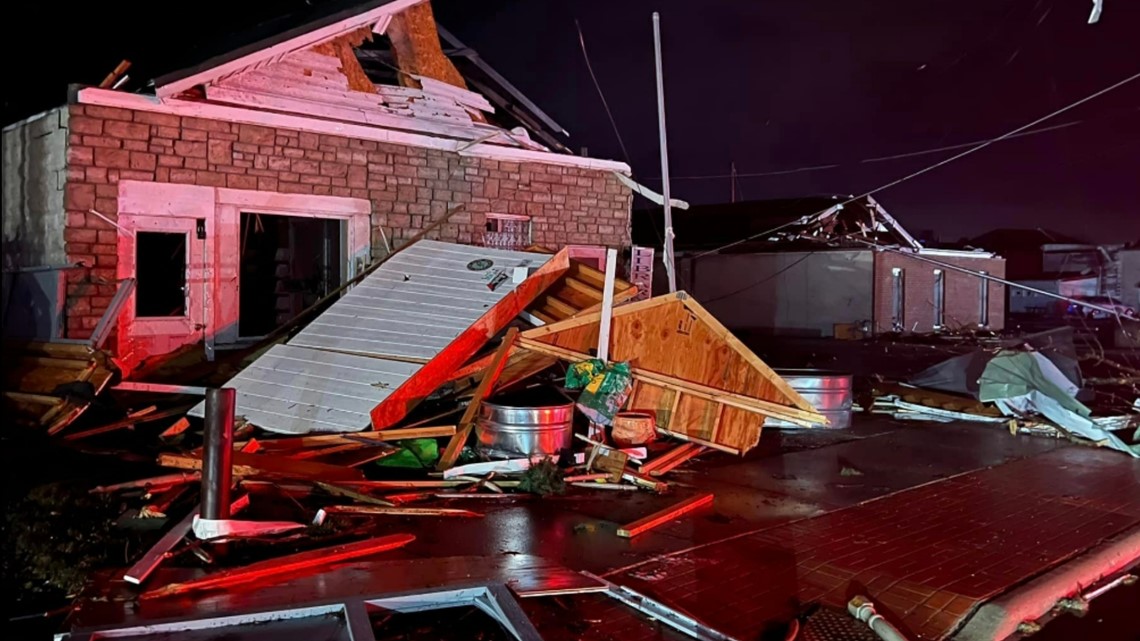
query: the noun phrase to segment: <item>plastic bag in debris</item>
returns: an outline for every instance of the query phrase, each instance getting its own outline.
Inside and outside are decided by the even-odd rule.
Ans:
[[[566,378],[566,386],[571,389],[584,389],[577,400],[577,406],[591,421],[603,425],[610,425],[614,417],[621,409],[628,397],[632,387],[632,375],[628,363],[615,363],[607,367],[601,360],[592,359],[573,364],[569,369]]]

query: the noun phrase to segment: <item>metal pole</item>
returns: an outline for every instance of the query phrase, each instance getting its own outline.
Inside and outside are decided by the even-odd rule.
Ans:
[[[664,243],[664,264],[668,278],[669,292],[676,292],[676,281],[673,242],[674,234],[672,221],[668,161],[664,94],[659,13],[654,12],[652,17],[654,32],[655,56],[660,147],[665,234]]]
[[[230,515],[230,495],[232,479],[232,465],[233,433],[236,404],[236,390],[232,388],[206,389],[205,398],[205,429],[203,449],[202,487],[201,500],[201,518],[211,520],[227,519]]]

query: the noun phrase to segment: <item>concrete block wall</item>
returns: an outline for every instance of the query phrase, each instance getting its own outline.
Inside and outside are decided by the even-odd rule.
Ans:
[[[68,141],[69,109],[61,106],[5,128],[2,135],[3,264],[5,268],[61,265],[67,262],[63,234],[65,220],[64,195],[67,178],[66,150]]]
[[[67,157],[65,251],[70,259],[90,261],[94,268],[68,285],[68,336],[87,336],[113,296],[117,258],[115,228],[87,212],[93,208],[113,220],[117,217],[118,180],[169,182],[287,193],[301,193],[362,198],[372,201],[373,252],[382,254],[381,226],[394,243],[410,238],[460,202],[467,208],[441,227],[433,237],[462,243],[476,243],[485,227],[486,213],[524,214],[531,217],[534,243],[554,248],[570,244],[627,246],[632,193],[609,172],[528,162],[520,163],[468,157],[441,151],[281,129],[107,107],[71,105]]]
[[[892,268],[899,267],[904,269],[904,318],[906,330],[921,333],[934,331],[934,293],[935,277],[934,272],[939,266],[911,257],[889,252],[880,252],[875,255],[874,307],[876,333],[892,332],[893,305],[892,290],[893,285]],[[980,318],[980,277],[944,268],[944,285],[943,320],[945,328],[978,327]],[[986,271],[993,276],[1005,278],[1005,262],[1003,258],[939,256],[931,256],[938,261],[977,271]],[[989,281],[988,328],[996,330],[1004,329],[1005,315],[1005,286]]]

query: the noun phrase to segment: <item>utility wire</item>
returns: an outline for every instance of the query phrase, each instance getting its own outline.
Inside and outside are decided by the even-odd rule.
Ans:
[[[987,140],[960,153],[954,155],[914,172],[836,204],[843,206],[893,187],[977,152],[997,142],[1008,139],[1036,126],[1041,123],[1086,103],[1140,78],[1139,72],[1111,85],[998,137]],[[723,246],[697,254],[692,258],[697,258],[726,249],[775,232],[797,223],[800,219],[795,219],[773,228],[727,244]],[[810,216],[818,215],[837,205],[832,205]]]
[[[591,64],[583,34],[579,21],[576,19],[574,20],[583,57],[588,71],[601,101],[614,133],[627,165],[632,166],[631,160],[613,115]]]
[[[844,167],[843,163],[828,164],[808,166],[782,170],[776,170],[760,172],[738,172],[734,174],[716,174],[677,176],[675,180],[694,180],[765,177],[834,169]],[[965,148],[993,140],[992,138],[973,141],[897,154],[867,158],[852,162],[852,164],[865,164],[897,160]],[[1003,139],[1008,140],[1064,129],[1088,122],[1087,120],[1077,120],[1069,122],[1024,132]],[[661,180],[656,175],[653,180]]]

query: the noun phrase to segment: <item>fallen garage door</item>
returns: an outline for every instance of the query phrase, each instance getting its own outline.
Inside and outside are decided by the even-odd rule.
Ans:
[[[424,365],[450,349],[472,353],[450,355],[464,360],[482,345],[454,345],[457,338],[485,319],[495,320],[487,330],[487,340],[517,313],[510,310],[528,303],[542,288],[520,287],[523,277],[547,279],[567,262],[564,256],[509,251],[424,240],[403,249],[353,288],[284,345],[274,346],[225,385],[237,389],[237,416],[268,431],[293,434],[358,431],[370,426],[369,412],[420,373]],[[204,404],[199,404],[189,414],[200,417],[204,415]],[[516,289],[527,292],[526,300],[517,300]],[[511,309],[496,309],[505,304]]]

